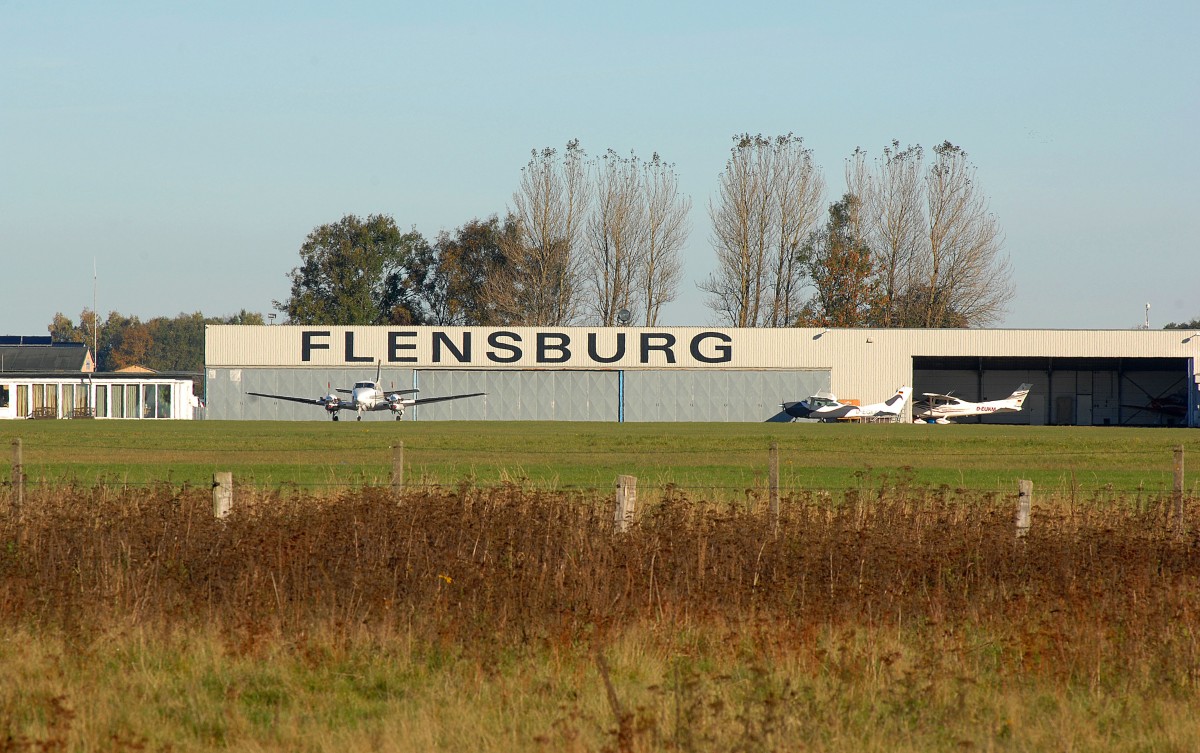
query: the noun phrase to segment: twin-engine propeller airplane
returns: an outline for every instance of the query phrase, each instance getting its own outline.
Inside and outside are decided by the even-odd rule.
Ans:
[[[1032,385],[1024,382],[1006,399],[976,403],[963,400],[955,396],[932,393],[924,393],[925,400],[913,404],[913,415],[915,423],[926,423],[949,424],[951,419],[969,416],[1020,411]]]
[[[333,421],[339,421],[339,411],[349,410],[358,412],[357,420],[361,421],[363,412],[370,411],[390,410],[394,413],[396,420],[401,420],[406,407],[486,395],[486,393],[472,393],[438,397],[420,398],[404,397],[419,391],[415,388],[384,393],[380,385],[381,370],[382,366],[380,361],[377,370],[377,375],[374,381],[365,380],[357,382],[351,390],[339,388],[320,398],[308,398],[251,392],[245,394],[262,397],[320,406],[330,414]],[[339,397],[335,392],[345,394],[348,398]]]
[[[793,418],[815,419],[830,422],[845,419],[869,417],[897,417],[903,410],[906,402],[911,394],[912,388],[907,386],[901,386],[893,396],[883,402],[862,406],[841,403],[830,393],[819,393],[803,401],[783,403],[782,407],[785,413]]]

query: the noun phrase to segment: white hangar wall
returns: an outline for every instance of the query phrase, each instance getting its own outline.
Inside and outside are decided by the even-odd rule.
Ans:
[[[1010,330],[635,328],[340,327],[212,325],[206,333],[206,383],[209,418],[323,419],[319,408],[246,396],[247,390],[314,397],[371,375],[382,362],[384,387],[420,387],[422,396],[486,390],[487,398],[417,407],[412,416],[423,419],[540,418],[570,420],[770,420],[784,401],[797,400],[823,389],[867,403],[885,399],[900,385],[913,385],[916,392],[953,392],[969,400],[1004,397],[1023,380],[1035,384],[1025,411],[987,421],[1026,423],[1162,423],[1162,414],[1138,408],[1165,394],[1185,396],[1184,424],[1197,425],[1195,359],[1200,350],[1200,333],[1177,330]]]

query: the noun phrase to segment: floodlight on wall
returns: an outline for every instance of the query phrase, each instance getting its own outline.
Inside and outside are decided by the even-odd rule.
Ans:
[[[1181,342],[1185,344],[1191,342],[1195,338],[1200,337],[1200,332],[1196,332],[1183,339]]]

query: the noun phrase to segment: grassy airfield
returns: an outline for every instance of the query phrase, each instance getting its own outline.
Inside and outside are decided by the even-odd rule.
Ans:
[[[1196,458],[1200,433],[1187,430],[992,426],[311,422],[300,423],[33,421],[0,424],[6,448],[19,436],[30,482],[21,503],[0,483],[0,741],[2,750],[291,751],[795,751],[1192,751],[1200,731],[1194,710],[1200,698],[1200,520],[1193,481],[1179,516],[1170,497],[1175,446]],[[639,475],[640,514],[630,532],[613,533],[611,484],[617,472]],[[208,485],[217,470],[232,470],[241,484],[233,516],[215,520]],[[778,443],[786,502],[775,519],[761,502],[770,443]],[[1035,480],[1034,525],[1021,538],[1014,533],[1015,479]],[[393,444],[403,442],[410,485],[398,494],[387,488]]]
[[[28,480],[33,483],[209,485],[214,471],[233,471],[236,482],[265,488],[295,485],[312,489],[387,484],[391,476],[392,446],[403,442],[406,480],[410,486],[502,485],[512,483],[547,489],[610,489],[617,474],[635,474],[643,490],[673,485],[693,498],[735,496],[765,485],[770,444],[779,445],[781,486],[784,492],[901,484],[989,491],[1012,491],[1018,478],[1032,479],[1041,490],[1084,492],[1169,491],[1173,482],[1173,451],[1180,445],[1194,458],[1200,448],[1200,433],[1184,429],[998,426],[994,425],[849,425],[696,423],[436,422],[385,421],[233,422],[3,421],[0,438],[6,448],[19,436]],[[0,477],[8,478],[10,462],[0,466]]]

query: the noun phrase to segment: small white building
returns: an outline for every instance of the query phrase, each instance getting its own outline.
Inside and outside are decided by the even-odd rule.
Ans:
[[[194,393],[194,381],[187,375],[138,372],[96,373],[89,347],[80,343],[53,343],[49,337],[22,337],[0,336],[0,419],[57,418],[191,419],[196,417],[201,404]]]
[[[52,374],[0,373],[0,419],[49,418],[194,419],[201,403],[195,396],[192,379],[163,375],[101,373],[74,375]]]

